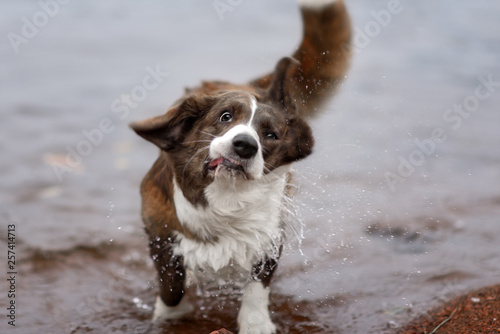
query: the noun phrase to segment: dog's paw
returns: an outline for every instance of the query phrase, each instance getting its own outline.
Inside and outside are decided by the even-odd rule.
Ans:
[[[271,334],[276,333],[276,327],[271,320],[269,312],[269,289],[264,287],[261,282],[251,282],[245,287],[240,310],[238,314],[238,319],[239,334]]]
[[[254,310],[253,311],[249,311],[242,309],[238,317],[239,330],[238,334],[272,334],[276,333],[276,327],[270,318],[269,313],[267,312],[262,312]]]
[[[157,321],[177,319],[181,318],[194,310],[194,307],[188,302],[185,296],[178,305],[171,307],[166,305],[158,295],[156,301],[154,311],[152,319],[153,321]]]

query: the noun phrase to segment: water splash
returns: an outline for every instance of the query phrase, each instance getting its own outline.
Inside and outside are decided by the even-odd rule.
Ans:
[[[135,297],[134,297],[132,301],[136,306],[138,308],[144,310],[151,311],[153,308],[149,305],[143,302],[141,298]]]

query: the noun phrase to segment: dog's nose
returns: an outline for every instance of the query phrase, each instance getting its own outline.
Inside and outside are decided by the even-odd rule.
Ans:
[[[233,138],[232,142],[235,153],[240,157],[244,159],[248,159],[252,157],[257,153],[258,149],[258,144],[254,138],[247,134],[238,134]]]

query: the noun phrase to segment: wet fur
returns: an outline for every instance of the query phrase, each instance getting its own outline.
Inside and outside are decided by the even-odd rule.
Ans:
[[[312,1],[301,0],[301,7],[304,24],[304,39],[293,58],[284,58],[279,61],[274,71],[245,85],[236,85],[222,81],[205,82],[199,87],[188,90],[165,114],[131,125],[135,132],[160,148],[160,155],[141,183],[142,205],[142,216],[149,239],[150,251],[160,279],[160,296],[156,303],[155,318],[175,318],[190,310],[183,298],[186,275],[186,269],[207,268],[217,271],[228,266],[236,266],[248,274],[249,282],[238,319],[241,333],[253,332],[272,333],[276,330],[268,314],[268,288],[281,251],[282,237],[282,211],[290,178],[289,169],[291,164],[311,154],[314,142],[311,129],[303,118],[314,114],[344,76],[349,58],[350,23],[343,2],[322,0],[318,6]],[[240,159],[236,156],[236,169],[216,164],[218,157],[212,157],[214,138],[221,138],[230,142],[231,138],[225,139],[237,125],[250,137],[258,141],[258,153],[264,163],[259,174],[248,166],[258,166],[256,158]],[[251,325],[248,318],[253,311],[262,315],[262,323]],[[221,115],[227,112],[231,114],[231,122],[221,121]],[[258,301],[254,295],[262,296]]]

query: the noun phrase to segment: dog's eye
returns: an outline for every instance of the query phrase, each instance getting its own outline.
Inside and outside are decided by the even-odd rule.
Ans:
[[[277,135],[275,135],[277,134],[271,131],[268,131],[264,133],[265,140],[266,139],[277,140],[279,139]]]
[[[223,111],[219,118],[219,121],[224,123],[231,122],[233,118],[232,113],[229,111]]]

